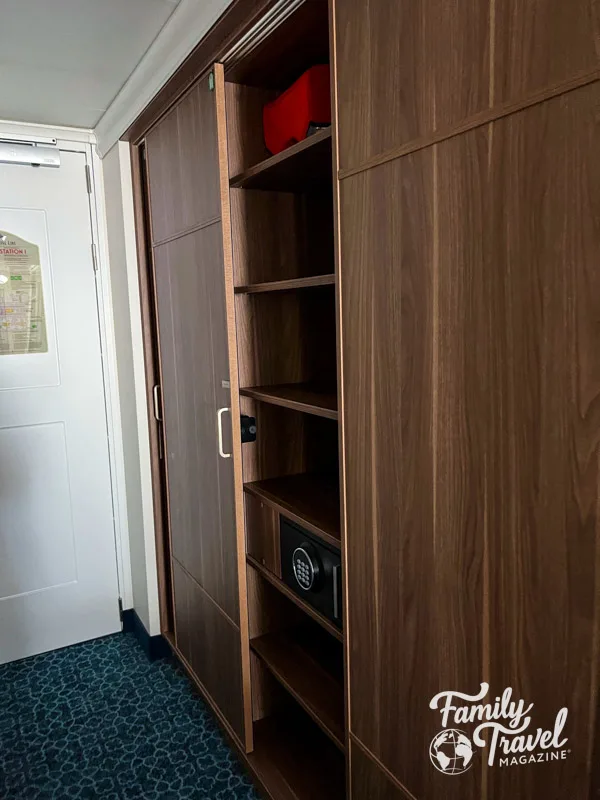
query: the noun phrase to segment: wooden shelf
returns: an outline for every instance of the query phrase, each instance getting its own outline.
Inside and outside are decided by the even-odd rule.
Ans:
[[[304,140],[265,160],[230,179],[230,187],[235,188],[258,189],[278,191],[303,191],[325,183],[331,183],[332,169],[331,128],[329,127],[310,136]]]
[[[340,548],[340,511],[339,484],[337,480],[326,475],[307,473],[274,478],[244,484],[244,490],[299,524],[306,528],[334,547]]]
[[[314,276],[253,284],[235,287],[233,291],[237,294],[250,294],[281,291],[287,291],[335,284],[335,274],[327,274]]]
[[[240,388],[240,394],[260,401],[334,420],[338,420],[337,401],[337,394],[330,386],[324,387],[318,384],[307,383]]]
[[[268,717],[254,723],[254,751],[246,756],[249,766],[271,796],[280,800],[345,800],[345,762],[342,755],[327,738],[322,735],[305,714],[300,718],[296,712],[279,716]]]
[[[290,588],[280,579],[250,555],[247,555],[247,563],[254,569],[268,582],[277,589],[316,622],[333,637],[339,641],[343,641],[343,632],[340,630],[322,614],[303,600]]]
[[[345,750],[343,686],[319,663],[318,655],[310,645],[310,641],[298,642],[291,633],[279,632],[261,636],[251,641],[251,648],[262,660],[272,674],[297,701],[341,751]]]

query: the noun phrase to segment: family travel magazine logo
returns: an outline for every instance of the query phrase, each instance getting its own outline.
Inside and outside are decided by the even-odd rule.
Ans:
[[[471,768],[478,748],[488,750],[488,766],[514,766],[551,761],[565,760],[570,751],[564,748],[569,739],[563,736],[569,709],[563,708],[558,711],[553,730],[532,727],[533,703],[526,705],[525,700],[513,700],[513,690],[509,686],[501,695],[484,703],[489,693],[489,684],[482,683],[478,695],[470,695],[455,691],[444,691],[434,696],[430,702],[431,710],[440,710],[442,729],[432,740],[429,751],[431,762],[436,769],[447,775],[463,774]],[[471,737],[463,730],[465,725],[476,725]]]

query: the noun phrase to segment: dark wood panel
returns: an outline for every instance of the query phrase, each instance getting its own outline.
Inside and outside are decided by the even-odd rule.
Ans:
[[[591,0],[529,0],[505,0],[494,3],[495,56],[493,88],[493,103],[497,104],[523,99],[534,92],[542,90],[567,80],[581,73],[598,68],[599,64],[600,11],[597,3]]]
[[[175,559],[174,570],[176,592],[177,646],[201,683],[240,740],[245,742],[242,687],[240,636],[239,628],[228,619],[214,602]]]
[[[281,579],[280,541],[279,526],[279,514],[271,505],[263,503],[260,498],[245,492],[245,507],[246,529],[247,553]]]
[[[170,568],[172,568],[173,582],[173,601],[175,625],[175,644],[185,659],[190,663],[191,661],[191,632],[189,608],[190,596],[190,583],[186,574],[176,560],[172,558]]]
[[[342,299],[345,424],[351,714],[351,730],[418,800],[504,800],[505,796],[581,800],[589,798],[598,690],[598,473],[600,414],[600,272],[600,205],[597,158],[600,86],[596,83],[506,119],[341,182]],[[450,778],[432,767],[428,746],[441,727],[440,712],[429,710],[429,701],[438,691],[453,690],[476,694],[482,681],[489,682],[491,702],[511,686],[515,697],[533,705],[530,732],[553,728],[558,710],[568,707],[566,759],[540,764],[486,767],[489,750],[476,748],[475,763],[467,773]],[[473,736],[474,724],[457,725]]]
[[[260,433],[254,443],[245,443],[242,449],[243,459],[243,478],[247,482],[302,472],[307,469],[308,458],[306,442],[306,422],[309,417],[299,412],[292,412],[282,407],[264,403],[242,396],[240,402],[242,412],[256,418],[257,428]]]
[[[490,651],[490,682],[496,693],[509,686],[528,703],[534,703],[531,728],[553,729],[558,710],[568,708],[566,758],[543,765],[494,770],[489,789],[490,800],[522,796],[585,800],[589,797],[594,716],[598,695],[598,604],[600,523],[598,518],[600,401],[600,124],[600,84],[592,85],[495,124],[490,149],[490,186],[488,236],[493,329],[490,343],[488,464]]]
[[[325,383],[335,387],[336,364],[335,298],[333,286],[322,286],[309,292],[261,293],[249,296],[238,295],[236,299],[238,342],[238,358],[240,362],[240,383],[241,387],[310,382]]]
[[[425,0],[400,4],[382,0],[366,3],[361,0],[335,1],[335,41],[336,45],[340,168],[350,168],[390,148],[399,146],[439,129],[457,123],[489,106],[489,3],[472,0],[454,4],[441,0]]]
[[[174,555],[234,621],[239,622],[236,535],[233,496],[233,475],[231,462],[218,457],[217,410],[229,405],[229,390],[222,387],[222,380],[229,380],[224,302],[223,298],[221,225],[216,224],[154,249],[163,381],[163,397],[169,482],[171,539]],[[225,449],[231,447],[230,415],[224,414]]]
[[[331,187],[327,186],[326,190],[304,194],[254,190],[231,189],[231,222],[234,256],[234,285],[240,285],[305,277],[333,272],[333,220]]]
[[[351,800],[414,800],[413,796],[403,791],[393,783],[379,766],[351,739],[350,743],[351,781]]]
[[[156,243],[187,231],[220,217],[219,181],[214,94],[209,90],[207,80],[203,80],[180,102],[148,136],[146,140],[150,196],[152,239]]]
[[[471,385],[476,379],[476,350],[460,340],[468,329],[471,343],[485,332],[477,329],[477,284],[471,280],[475,265],[457,261],[451,281],[436,264],[435,153],[429,149],[344,181],[341,189],[342,313],[346,459],[347,567],[350,643],[349,663],[351,729],[416,797],[461,800],[481,797],[481,769],[450,780],[432,767],[428,753],[430,741],[440,728],[439,718],[428,709],[431,698],[445,687],[480,686],[483,609],[481,511],[475,495],[479,480],[468,444],[478,431]],[[452,298],[441,295],[446,285],[454,292]],[[438,348],[444,346],[444,364]]]
[[[305,228],[304,206],[302,196],[294,194],[233,189],[231,193],[231,220],[234,262],[234,281],[235,285],[299,277],[312,273],[308,272],[304,232]]]

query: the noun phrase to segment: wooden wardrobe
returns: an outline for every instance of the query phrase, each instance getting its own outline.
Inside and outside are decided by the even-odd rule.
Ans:
[[[466,0],[452,4],[442,0],[291,0],[237,1],[153,105],[150,121],[132,130],[152,447],[163,632],[265,795],[273,800],[583,800],[600,796],[599,668],[600,628],[599,455],[600,451],[600,13],[592,0]],[[265,149],[261,110],[310,66],[327,63],[331,70],[332,124],[274,157]],[[283,529],[290,524],[328,552],[342,586],[333,615],[321,611],[285,579],[289,565]],[[256,421],[256,440],[242,442],[242,417]],[[476,730],[485,720],[503,725],[492,750],[494,727]]]

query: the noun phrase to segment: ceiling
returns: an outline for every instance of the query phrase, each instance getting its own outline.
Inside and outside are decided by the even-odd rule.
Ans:
[[[0,0],[0,119],[90,128],[94,127],[176,7],[180,0]]]

